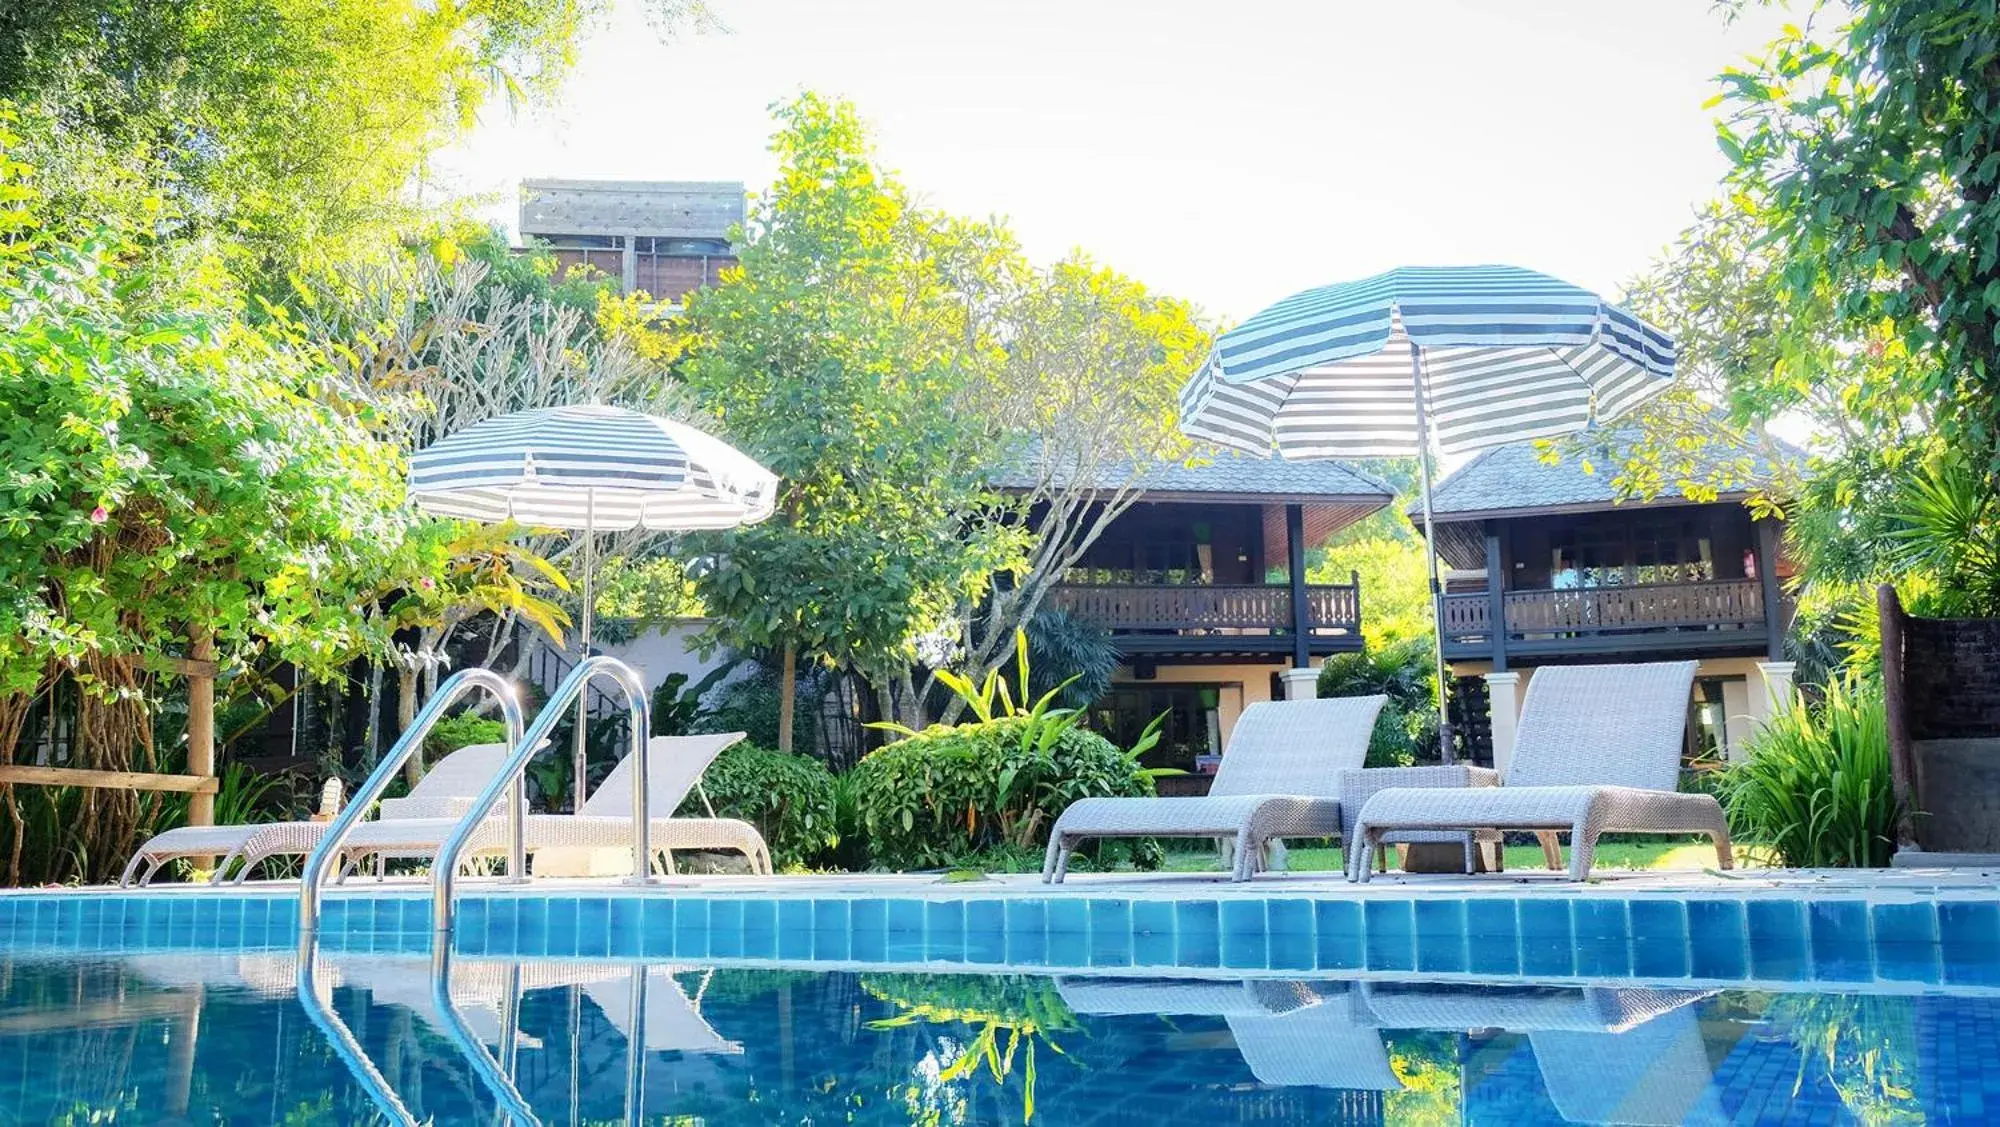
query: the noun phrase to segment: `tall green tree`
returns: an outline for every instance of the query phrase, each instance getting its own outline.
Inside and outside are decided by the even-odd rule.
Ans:
[[[954,606],[1019,556],[1017,538],[990,514],[984,477],[993,435],[964,401],[977,370],[998,360],[992,317],[995,276],[1013,257],[1012,245],[998,226],[957,221],[922,208],[877,164],[853,107],[809,94],[776,108],[779,172],[770,190],[754,202],[743,235],[741,261],[718,286],[690,296],[681,377],[730,437],[782,478],[776,514],[765,523],[708,537],[711,563],[696,576],[700,597],[717,619],[711,638],[736,648],[774,650],[781,659],[781,739],[789,743],[797,661],[804,653],[881,678],[912,659],[916,638],[946,622]]]
[[[608,0],[13,0],[0,6],[0,97],[31,107],[31,136],[69,211],[86,215],[127,202],[105,174],[106,167],[132,167],[168,197],[176,238],[209,240],[269,296],[296,267],[379,253],[417,210],[415,186],[430,154],[465,128],[496,93],[513,103],[547,93],[568,73],[579,36],[611,5]],[[692,0],[647,0],[651,10],[672,25],[701,12]]]
[[[1770,299],[1794,318],[1826,316],[1819,328],[1842,338],[1898,351],[1897,376],[1947,443],[1989,479],[2000,480],[2000,200],[2000,13],[1992,3],[1955,0],[1864,0],[1852,5],[1823,4],[1808,24],[1788,26],[1760,59],[1723,74],[1725,116],[1718,126],[1720,146],[1732,161],[1732,202],[1762,229],[1757,245],[1770,253]]]

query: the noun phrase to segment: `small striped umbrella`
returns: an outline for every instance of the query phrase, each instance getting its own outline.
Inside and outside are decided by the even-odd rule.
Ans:
[[[1210,358],[1180,392],[1181,428],[1187,435],[1261,455],[1277,451],[1290,459],[1420,456],[1425,538],[1433,545],[1429,448],[1456,453],[1532,439],[1560,436],[1617,417],[1672,384],[1675,346],[1666,334],[1592,292],[1540,273],[1510,265],[1407,268],[1300,292],[1265,309],[1219,337]],[[1441,633],[1436,657],[1445,755],[1450,758],[1449,720],[1444,715],[1444,668]],[[1435,551],[1429,553],[1435,614],[1439,589]]]
[[[730,445],[686,424],[613,406],[578,405],[532,409],[487,419],[437,441],[412,457],[410,493],[417,506],[431,514],[487,522],[514,520],[526,525],[581,531],[584,549],[581,636],[587,654],[592,636],[592,580],[595,533],[602,531],[677,531],[731,528],[770,517],[777,495],[777,477]],[[576,737],[576,803],[579,808],[585,792],[582,699]]]

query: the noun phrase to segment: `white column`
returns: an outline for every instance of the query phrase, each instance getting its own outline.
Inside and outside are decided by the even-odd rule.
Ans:
[[[1520,705],[1519,694],[1520,673],[1512,671],[1486,674],[1484,678],[1488,688],[1494,767],[1505,777],[1516,743]]]
[[[1754,720],[1751,688],[1749,679],[1723,681],[1722,686],[1727,758],[1730,763],[1739,762],[1747,756],[1747,741],[1757,728],[1758,721]]]
[[[1760,678],[1751,686],[1752,712],[1757,727],[1760,727],[1776,713],[1790,703],[1795,693],[1794,683],[1795,663],[1787,661],[1767,661],[1757,663]]]
[[[1280,674],[1286,700],[1312,699],[1316,697],[1319,670],[1311,668],[1285,668]]]

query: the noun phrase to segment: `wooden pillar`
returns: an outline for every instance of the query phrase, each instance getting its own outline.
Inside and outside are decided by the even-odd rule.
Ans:
[[[1906,618],[1894,585],[1884,584],[1878,588],[1878,610],[1880,626],[1881,668],[1892,787],[1901,809],[1897,825],[1897,846],[1899,850],[1918,848],[1913,824],[1913,815],[1916,809],[1916,772],[1910,732],[1908,704],[1905,691],[1904,640]]]
[[[1307,668],[1311,665],[1308,644],[1311,625],[1305,586],[1305,549],[1302,504],[1293,503],[1286,506],[1286,528],[1293,642],[1292,664],[1294,668]]]
[[[1784,626],[1781,594],[1778,586],[1777,565],[1779,554],[1778,525],[1775,520],[1763,519],[1755,522],[1757,568],[1768,638],[1767,643],[1768,658],[1773,661],[1783,660],[1784,652]]]
[[[185,667],[188,701],[187,728],[188,751],[187,773],[198,778],[209,778],[215,776],[215,699],[214,694],[215,652],[212,632],[203,626],[191,630],[188,651],[189,661]],[[215,794],[213,790],[195,791],[191,796],[188,823],[195,826],[208,826],[214,823]]]
[[[1496,527],[1491,521],[1485,526],[1485,562],[1487,577],[1486,581],[1489,604],[1489,626],[1492,668],[1494,672],[1505,672],[1508,668],[1506,652],[1507,625],[1505,619],[1504,574],[1500,541]]]

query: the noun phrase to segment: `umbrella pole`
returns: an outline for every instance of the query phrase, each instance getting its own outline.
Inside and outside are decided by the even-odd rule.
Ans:
[[[1421,348],[1413,340],[1410,348],[1426,558],[1428,564],[1434,634],[1434,661],[1439,722],[1441,761],[1448,764],[1455,761],[1449,706],[1448,675],[1442,647],[1443,632],[1442,593],[1433,523],[1429,428]],[[1489,577],[1488,583],[1498,582],[1498,577]]]
[[[590,655],[593,626],[593,601],[595,490],[590,488],[586,493],[586,520],[583,550],[583,571],[580,627],[582,646],[579,660],[587,660]],[[574,777],[573,790],[573,813],[580,813],[587,794],[587,750],[586,729],[590,693],[587,685],[578,695],[576,704],[577,710],[573,740]]]

